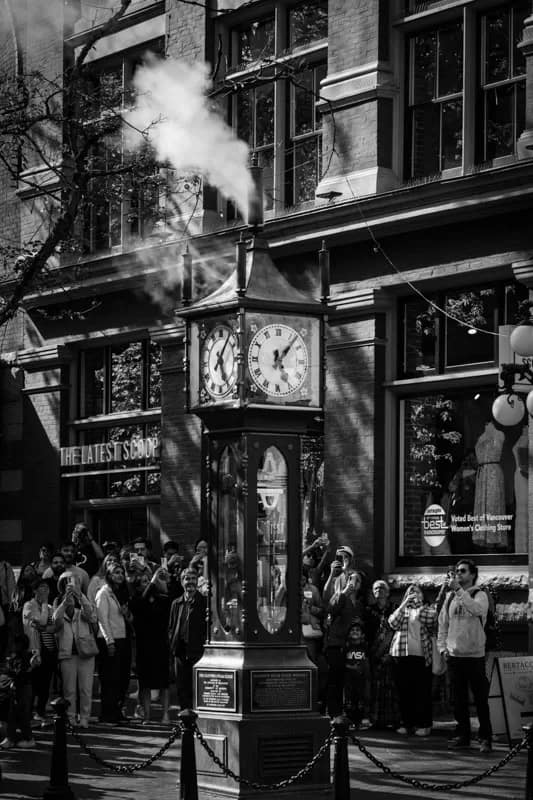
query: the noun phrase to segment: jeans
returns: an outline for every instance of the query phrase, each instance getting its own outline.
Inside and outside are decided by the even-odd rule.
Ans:
[[[199,660],[201,656],[195,658],[191,658],[181,653],[176,653],[175,660],[176,684],[178,700],[181,710],[193,708],[193,667]]]
[[[432,673],[431,666],[426,666],[424,656],[403,656],[394,658],[394,671],[402,723],[407,728],[430,728],[432,724]]]
[[[41,648],[41,664],[32,671],[32,676],[33,694],[36,701],[36,711],[40,716],[44,716],[49,697],[51,680],[56,670],[57,664],[57,650],[50,651],[43,646]]]
[[[33,695],[31,683],[16,687],[10,701],[7,726],[7,738],[12,741],[16,741],[16,729],[20,728],[22,740],[32,740],[31,721],[31,712]]]
[[[327,712],[330,717],[335,717],[341,714],[343,709],[343,696],[345,673],[345,652],[343,647],[326,647],[324,653],[328,667],[328,671],[326,697]]]
[[[456,734],[469,742],[471,733],[470,726],[469,698],[468,691],[469,687],[473,695],[479,722],[479,739],[491,742],[492,738],[492,731],[488,701],[489,683],[486,673],[485,657],[475,658],[449,656],[448,662],[454,701],[454,715],[457,723]]]
[[[103,721],[114,722],[119,721],[122,716],[122,709],[130,679],[131,649],[129,641],[125,639],[115,639],[115,654],[110,656],[104,640],[99,637],[97,641],[100,650],[99,661],[99,670],[101,685],[101,717]]]
[[[75,723],[77,694],[79,691],[79,712],[81,721],[88,721],[91,712],[95,657],[83,658],[73,654],[70,658],[62,659],[60,663],[63,687],[63,698],[69,702],[67,713],[70,722]]]

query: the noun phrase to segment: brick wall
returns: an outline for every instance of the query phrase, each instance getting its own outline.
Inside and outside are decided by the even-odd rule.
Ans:
[[[383,348],[373,342],[380,326],[372,316],[355,322],[331,323],[328,338],[327,362],[328,366],[325,423],[325,528],[337,542],[344,542],[353,547],[359,564],[369,570],[380,567],[381,555],[374,534],[383,523],[383,447],[381,393],[376,392],[375,382],[383,379]]]
[[[163,344],[162,355],[162,430],[161,481],[161,535],[164,540],[168,536],[182,543],[183,553],[200,535],[201,521],[200,517],[201,449],[201,434],[199,420],[193,415],[184,413],[184,376],[182,367],[183,347],[181,343]]]

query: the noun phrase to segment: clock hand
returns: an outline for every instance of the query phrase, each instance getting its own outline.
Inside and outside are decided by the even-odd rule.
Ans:
[[[215,369],[219,367],[223,370],[223,355],[227,345],[231,336],[231,334],[229,333],[222,347],[222,348],[217,355],[217,359],[215,365]]]
[[[291,341],[289,343],[284,349],[281,354],[280,359],[281,360],[286,356],[298,337],[296,334]]]

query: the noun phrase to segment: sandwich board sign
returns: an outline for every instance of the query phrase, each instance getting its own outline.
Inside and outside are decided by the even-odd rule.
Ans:
[[[492,670],[489,693],[489,705],[494,735],[503,734],[507,736],[509,743],[514,740],[521,740],[524,736],[523,726],[533,723],[533,656],[519,656],[495,658]]]

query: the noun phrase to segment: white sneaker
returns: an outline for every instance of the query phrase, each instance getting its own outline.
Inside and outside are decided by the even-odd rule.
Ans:
[[[366,730],[371,728],[373,724],[370,719],[366,718],[363,718],[360,723],[358,727],[361,730]]]
[[[27,740],[20,740],[17,745],[18,748],[24,749],[28,749],[32,748],[36,746],[36,743],[34,739],[31,739]]]
[[[81,728],[85,728],[85,729],[89,727],[89,723],[87,719],[80,719],[79,726]]]
[[[6,737],[0,743],[0,749],[8,749],[16,746],[15,742],[11,740]]]
[[[430,736],[431,732],[431,727],[426,727],[424,728],[419,728],[415,729],[415,736],[422,737],[426,737]]]
[[[409,734],[409,730],[406,727],[402,726],[396,729],[396,733],[397,733],[401,735],[407,735]]]

